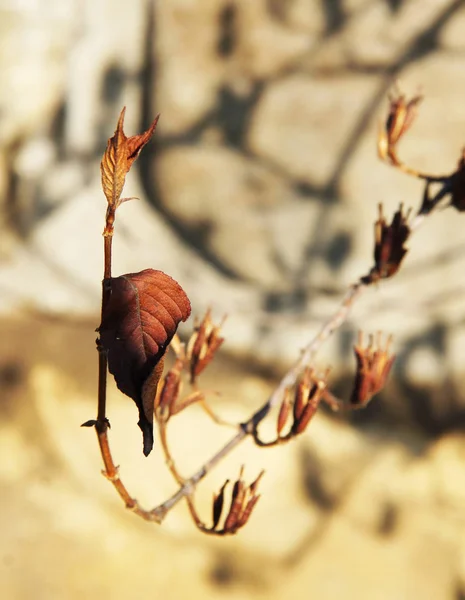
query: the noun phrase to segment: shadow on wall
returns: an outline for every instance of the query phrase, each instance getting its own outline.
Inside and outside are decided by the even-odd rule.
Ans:
[[[282,257],[271,246],[269,252],[288,289],[287,293],[291,299],[301,297],[309,269],[315,260],[322,259],[337,274],[350,255],[352,241],[348,232],[338,231],[330,241],[327,236],[332,207],[344,199],[340,184],[350,159],[357,150],[371,118],[377,113],[394,78],[411,63],[424,58],[437,50],[441,32],[463,5],[459,0],[449,2],[422,31],[412,38],[401,54],[391,63],[358,63],[350,57],[333,71],[322,71],[317,60],[322,51],[352,23],[363,18],[371,6],[369,2],[350,12],[342,0],[318,2],[323,18],[323,25],[318,38],[306,51],[273,75],[252,78],[240,70],[242,63],[236,57],[239,51],[243,15],[241,5],[235,2],[225,2],[218,10],[213,51],[222,65],[223,72],[214,103],[196,122],[176,135],[158,133],[139,159],[139,166],[144,189],[154,208],[178,235],[179,241],[212,265],[222,275],[233,280],[243,280],[245,275],[217,253],[213,240],[218,224],[208,215],[198,217],[196,223],[174,212],[166,192],[161,190],[156,177],[157,165],[167,150],[189,146],[203,147],[210,131],[218,133],[219,148],[231,150],[253,167],[260,167],[278,175],[300,201],[312,203],[316,208],[316,215],[306,235],[307,244],[302,250],[300,262],[289,269],[283,266]],[[250,129],[264,95],[272,85],[296,75],[303,79],[331,81],[338,78],[367,73],[378,77],[378,82],[343,141],[330,173],[323,183],[297,177],[268,157],[256,153],[248,142]],[[102,108],[98,128],[99,145],[90,154],[77,157],[84,172],[83,181],[90,181],[96,160],[104,149],[109,132],[114,128],[113,118],[121,106],[124,89],[136,82],[142,92],[139,129],[144,131],[153,118],[156,94],[159,89],[160,54],[155,41],[160,26],[156,2],[146,4],[143,65],[138,73],[132,73],[115,63],[108,69],[100,84]],[[26,238],[34,223],[55,209],[42,198],[45,192],[39,184],[31,193],[33,197],[31,202],[18,198],[19,191],[17,178],[12,173],[8,188],[9,220]],[[270,0],[266,4],[269,15],[283,31],[292,32],[291,17],[295,2]],[[64,99],[50,127],[50,133],[61,161],[69,159],[64,142],[64,125],[68,108]],[[264,292],[263,307],[273,312],[286,307],[286,302],[274,301],[274,295],[283,291],[270,289]],[[399,13],[404,3],[400,0],[386,0],[385,4],[393,17]],[[246,184],[253,196],[255,183],[252,177]],[[266,207],[253,207],[254,213],[265,214]],[[237,85],[241,78],[249,79],[247,87]],[[309,1],[308,11],[316,10]],[[240,66],[231,70],[231,64]],[[29,217],[23,213],[33,211]]]

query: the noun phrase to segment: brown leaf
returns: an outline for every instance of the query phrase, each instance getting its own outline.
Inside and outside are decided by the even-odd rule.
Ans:
[[[213,504],[212,511],[213,522],[212,526],[212,530],[216,529],[220,520],[222,514],[224,503],[225,490],[229,482],[229,479],[225,481],[218,494],[214,494]]]
[[[116,208],[120,202],[120,198],[124,185],[126,175],[142,149],[152,136],[156,126],[159,117],[157,116],[147,131],[141,134],[129,137],[126,136],[123,130],[125,112],[125,108],[123,108],[120,115],[114,135],[108,140],[107,147],[102,159],[101,165],[102,187],[105,195],[110,206]]]
[[[187,353],[190,364],[191,383],[194,384],[198,376],[204,371],[207,366],[213,359],[216,353],[224,341],[224,338],[220,336],[221,329],[221,325],[216,325],[212,322],[210,309],[208,309],[202,321],[196,328],[189,341]]]
[[[288,420],[292,404],[291,403],[291,390],[287,387],[283,399],[278,415],[277,422],[277,435],[279,439],[282,431]]]
[[[109,370],[113,375],[119,389],[134,400],[139,409],[139,425],[143,433],[144,441],[144,454],[149,455],[153,445],[153,409],[157,384],[161,371],[159,364],[180,322],[186,320],[190,314],[190,303],[185,293],[179,284],[163,272],[151,269],[147,269],[138,273],[127,274],[110,280],[111,291],[108,303],[104,308],[102,322],[99,328],[101,345],[107,350]]]
[[[247,523],[254,508],[260,496],[257,493],[258,484],[264,473],[263,470],[251,485],[247,486],[242,478],[243,474],[243,466],[240,471],[239,479],[235,483],[233,489],[230,508],[224,522],[223,528],[219,533],[223,535],[228,534],[234,534]],[[225,490],[223,486],[222,491]]]

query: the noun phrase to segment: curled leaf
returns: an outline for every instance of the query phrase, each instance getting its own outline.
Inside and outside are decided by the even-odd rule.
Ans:
[[[297,435],[303,432],[306,428],[316,412],[318,408],[324,392],[327,386],[326,379],[328,372],[322,377],[317,377],[312,368],[306,368],[300,380],[297,385],[295,397],[295,406],[298,405],[299,409],[294,408],[294,421],[292,429],[292,434]]]
[[[190,339],[187,350],[188,359],[190,362],[190,367],[191,383],[195,383],[196,379],[213,359],[217,351],[224,341],[220,334],[221,330],[221,325],[216,325],[212,322],[210,309],[206,313],[200,324],[196,326],[195,330]]]
[[[107,147],[103,156],[101,164],[102,187],[108,203],[111,207],[116,208],[121,201],[120,198],[124,185],[126,175],[142,149],[150,139],[155,129],[159,117],[157,116],[149,128],[144,133],[127,138],[123,130],[125,109],[123,108],[120,115],[114,135],[108,140]]]
[[[181,390],[181,374],[183,366],[183,359],[178,357],[173,366],[164,377],[158,398],[155,396],[157,404],[156,407],[156,412],[157,418],[167,421],[171,415],[172,410]]]
[[[139,410],[139,425],[143,433],[145,455],[149,454],[153,445],[153,414],[156,390],[162,369],[161,360],[180,322],[186,320],[190,314],[190,303],[185,293],[179,284],[163,272],[151,269],[147,269],[138,273],[128,274],[109,280],[110,291],[109,300],[103,310],[102,322],[99,328],[101,344],[108,354],[109,371],[113,374],[118,388],[125,394],[133,399]]]

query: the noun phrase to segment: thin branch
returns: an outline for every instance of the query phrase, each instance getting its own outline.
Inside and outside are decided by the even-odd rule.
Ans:
[[[165,457],[165,461],[168,468],[177,483],[181,486],[184,482],[184,478],[180,474],[176,466],[174,459],[171,454],[168,443],[167,438],[167,422],[165,421],[158,420],[158,429],[160,437],[160,443]]]
[[[286,373],[265,404],[252,415],[248,420],[241,424],[241,429],[236,435],[207,461],[203,466],[184,482],[178,491],[166,501],[153,510],[165,514],[182,499],[191,496],[196,485],[226,456],[240,444],[249,435],[253,436],[258,425],[279,402],[286,388],[295,384],[304,367],[308,364],[326,339],[333,334],[336,329],[341,326],[347,317],[352,306],[366,284],[359,282],[350,287],[338,310],[323,326],[318,333],[306,347],[293,367]]]
[[[287,372],[273,392],[267,402],[246,421],[242,426],[247,433],[253,433],[259,424],[266,416],[272,408],[278,405],[282,398],[286,388],[294,386],[299,376],[305,367],[310,364],[314,356],[323,344],[345,321],[355,301],[360,296],[362,289],[368,285],[360,280],[349,288],[339,308],[336,312],[322,327],[318,333],[302,352],[301,356],[292,368]]]
[[[146,511],[140,506],[136,499],[132,498],[123,482],[120,478],[119,473],[119,467],[114,464],[109,445],[107,429],[101,430],[99,423],[97,423],[96,428],[99,445],[105,468],[102,473],[112,484],[123,501],[127,508],[145,520],[152,522],[161,523],[162,519],[159,515],[157,511]]]
[[[294,385],[305,367],[310,364],[314,356],[323,344],[346,320],[352,307],[363,291],[369,284],[362,277],[358,282],[350,286],[337,311],[332,315],[302,352],[301,356],[290,370],[286,373],[265,403],[247,420],[240,425],[240,431],[197,471],[189,478],[185,480],[181,487],[173,496],[154,510],[168,511],[182,499],[191,495],[196,486],[214,467],[249,435],[254,437],[258,426],[270,412],[273,407],[277,406],[282,399],[286,389]],[[416,216],[413,229],[417,229],[423,222],[422,216]],[[337,402],[334,397],[330,400]]]

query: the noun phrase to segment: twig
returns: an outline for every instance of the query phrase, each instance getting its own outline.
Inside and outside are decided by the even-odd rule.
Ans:
[[[181,500],[190,496],[198,483],[226,456],[233,450],[247,437],[254,434],[259,424],[267,416],[271,409],[279,403],[286,388],[294,384],[305,366],[307,365],[326,339],[344,322],[354,302],[366,284],[359,282],[350,287],[338,310],[323,326],[318,333],[303,351],[300,358],[290,370],[283,377],[264,405],[259,409],[246,421],[242,423],[240,431],[233,437],[218,451],[197,471],[185,481],[177,492],[165,502],[153,510],[167,512]]]

